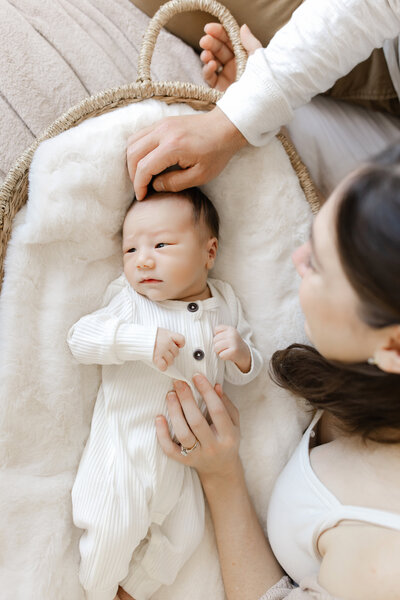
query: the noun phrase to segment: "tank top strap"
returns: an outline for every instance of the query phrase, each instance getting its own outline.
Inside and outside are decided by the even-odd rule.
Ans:
[[[344,520],[358,521],[370,524],[400,531],[400,513],[396,513],[387,511],[364,507],[340,505],[336,510],[332,511],[327,520],[325,520],[324,529],[332,527]]]

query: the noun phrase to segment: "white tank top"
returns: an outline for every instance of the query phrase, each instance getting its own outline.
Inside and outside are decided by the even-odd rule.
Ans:
[[[318,574],[322,557],[317,548],[318,538],[323,532],[344,520],[360,521],[400,531],[400,513],[396,513],[363,507],[344,505],[322,484],[311,467],[309,452],[310,438],[314,435],[314,428],[322,415],[322,411],[318,411],[303,436],[302,440],[277,480],[271,498],[268,510],[267,528],[269,541],[275,556],[289,576],[298,583],[306,576]]]

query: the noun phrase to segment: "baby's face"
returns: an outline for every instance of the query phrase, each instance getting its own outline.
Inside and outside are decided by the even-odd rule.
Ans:
[[[168,195],[136,203],[126,216],[123,228],[123,250],[124,272],[131,286],[139,293],[154,301],[160,301],[169,299],[189,301],[195,299],[199,299],[207,288],[206,279],[214,261],[218,242],[209,235],[205,225],[194,223],[192,206],[188,201],[178,196]]]

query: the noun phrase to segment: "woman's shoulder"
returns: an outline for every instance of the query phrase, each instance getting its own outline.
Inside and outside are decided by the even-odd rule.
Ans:
[[[318,579],[321,586],[334,596],[347,600],[394,600],[400,598],[400,570],[398,566],[398,558],[400,554],[400,531],[366,524],[349,522],[334,528],[326,532],[321,540],[320,547],[323,557]]]
[[[343,519],[320,535],[318,542],[318,548],[323,558],[319,578],[319,583],[334,596],[348,600],[377,600],[400,599],[400,572],[397,559],[400,555],[400,481],[396,474],[400,465],[400,447],[394,445],[391,449],[387,444],[364,443],[361,439],[343,435],[329,437],[326,442],[312,449],[310,455],[311,467],[324,486],[333,494],[342,506]]]

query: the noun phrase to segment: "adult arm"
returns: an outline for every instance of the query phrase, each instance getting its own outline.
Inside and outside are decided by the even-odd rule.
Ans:
[[[145,196],[148,185],[152,178],[168,167],[177,164],[185,170],[156,177],[153,183],[156,190],[178,190],[205,183],[220,173],[235,153],[248,142],[254,145],[262,145],[268,142],[279,127],[289,122],[295,108],[307,102],[315,95],[326,90],[338,79],[367,57],[375,47],[381,47],[385,39],[396,37],[400,30],[400,0],[306,0],[294,13],[291,19],[274,37],[266,49],[259,49],[251,56],[241,79],[229,88],[214,110],[207,114],[168,118],[132,136],[128,142],[127,160],[129,173],[139,200]]]
[[[346,74],[356,65],[368,57],[374,48],[381,47],[385,40],[396,37],[400,31],[400,0],[305,0],[293,14],[289,22],[278,31],[265,49],[258,49],[249,59],[244,73],[240,80],[229,87],[218,106],[251,144],[262,145],[268,141],[272,132],[290,120],[294,109],[308,102],[313,96],[330,88],[338,78]]]

